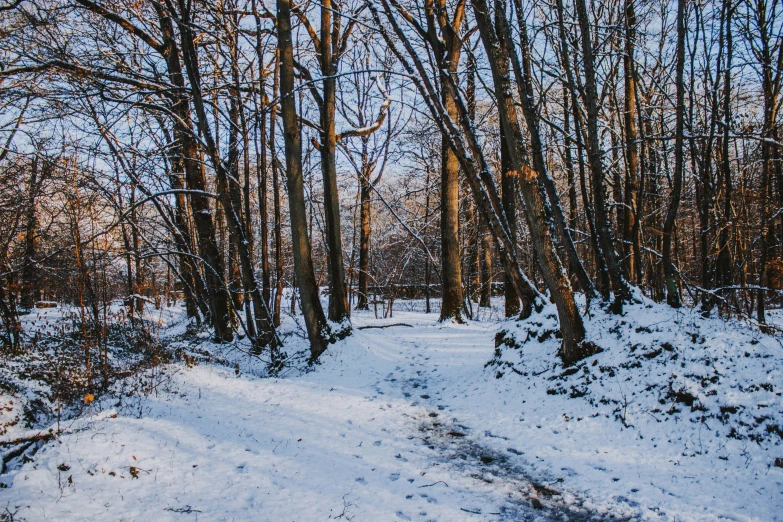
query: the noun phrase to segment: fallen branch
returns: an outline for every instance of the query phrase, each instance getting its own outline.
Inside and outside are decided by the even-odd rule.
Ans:
[[[356,328],[360,330],[367,329],[380,329],[399,326],[410,327],[412,328],[413,326],[409,324],[405,323],[393,323],[395,324],[381,325],[370,325],[358,327]]]
[[[29,442],[25,443],[21,443],[19,447],[13,449],[7,453],[3,455],[0,459],[0,475],[5,474],[7,470],[6,467],[6,463],[18,457],[27,451],[31,446],[33,442]]]
[[[196,509],[194,509],[190,506],[188,505],[183,508],[175,508],[167,507],[169,508],[164,508],[164,510],[169,511],[176,513],[186,514],[195,513],[200,513],[203,511]]]
[[[34,432],[31,436],[29,433],[20,437],[13,439],[8,439],[0,440],[0,445],[12,445],[10,446],[41,441],[45,441],[53,439],[57,436],[56,432],[51,429],[48,431],[44,431]]]
[[[58,431],[56,425],[43,430],[28,430],[15,438],[5,437],[0,437],[0,446],[24,444],[28,442],[47,441],[56,438],[58,435],[72,432],[73,428],[65,428]],[[90,417],[83,418],[89,420],[94,421],[117,417],[117,413],[113,409],[104,411]]]

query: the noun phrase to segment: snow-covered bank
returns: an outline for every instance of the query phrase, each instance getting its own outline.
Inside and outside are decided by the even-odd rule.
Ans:
[[[558,345],[553,309],[521,322],[506,324],[497,341],[499,345],[490,366],[496,380],[475,396],[502,413],[479,417],[512,440],[526,440],[530,448],[524,453],[535,468],[555,473],[596,500],[629,501],[645,518],[692,519],[777,520],[783,516],[783,470],[775,464],[783,455],[783,346],[779,338],[759,333],[758,329],[737,321],[703,317],[694,309],[677,310],[645,300],[640,304],[628,306],[621,318],[596,309],[587,324],[589,338],[604,351],[571,368],[563,368],[555,354]]]
[[[569,518],[663,520],[777,520],[783,518],[783,470],[773,464],[783,453],[778,427],[783,419],[781,396],[783,349],[777,339],[736,322],[703,318],[690,312],[647,302],[629,307],[621,318],[594,310],[588,325],[590,337],[604,350],[573,369],[563,369],[555,353],[558,343],[550,309],[523,322],[436,323],[437,315],[396,311],[393,319],[379,320],[370,314],[355,313],[355,326],[403,323],[411,326],[358,330],[349,339],[330,347],[313,372],[291,372],[283,378],[256,378],[260,365],[235,346],[217,347],[204,338],[181,342],[176,348],[229,363],[172,364],[153,395],[115,405],[119,417],[81,420],[71,432],[48,444],[21,468],[0,478],[9,488],[0,490],[0,506],[27,520],[330,520],[521,520]],[[493,342],[501,329],[513,335],[496,350]]]
[[[80,310],[74,306],[60,305],[34,310],[19,316],[25,340],[20,350],[3,352],[0,358],[0,440],[14,440],[22,437],[33,428],[47,428],[57,421],[64,421],[89,413],[93,406],[85,403],[82,399],[88,393],[109,387],[117,394],[128,394],[131,389],[139,390],[149,386],[154,376],[144,374],[146,369],[171,361],[170,338],[184,334],[188,322],[181,306],[155,308],[148,305],[141,316],[137,313],[133,325],[127,316],[127,309],[120,302],[107,307],[105,315],[106,325],[98,336],[85,343]],[[86,349],[89,353],[91,371],[86,370]]]

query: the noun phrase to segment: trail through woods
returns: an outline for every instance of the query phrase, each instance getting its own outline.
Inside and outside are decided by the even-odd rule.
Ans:
[[[25,520],[284,520],[494,520],[549,519],[561,513],[565,501],[552,485],[527,478],[513,453],[485,447],[480,440],[486,435],[480,424],[467,423],[451,402],[455,387],[483,366],[491,353],[494,330],[486,324],[459,325],[435,323],[436,315],[407,314],[401,319],[416,326],[361,330],[341,354],[325,361],[334,371],[318,371],[287,379],[254,378],[210,363],[179,368],[155,394],[116,418],[85,422],[36,454],[35,463],[16,474],[11,489],[0,490],[1,504]],[[356,317],[357,325],[380,324],[372,317]]]
[[[703,1],[566,0],[368,1],[0,0],[0,520],[305,520],[590,520],[783,522],[783,0]]]
[[[371,312],[354,313],[355,335],[329,349],[315,370],[273,378],[261,377],[254,360],[238,350],[212,344],[207,337],[182,336],[169,326],[169,346],[202,361],[170,364],[158,378],[154,393],[101,404],[102,412],[67,424],[65,432],[2,478],[9,488],[0,490],[0,505],[18,520],[358,520],[720,520],[778,520],[783,470],[766,462],[780,452],[774,432],[760,442],[725,435],[746,410],[753,416],[762,403],[774,422],[780,399],[776,387],[746,383],[777,381],[778,363],[767,355],[780,349],[774,339],[722,320],[693,319],[664,305],[641,304],[624,318],[600,314],[591,321],[591,335],[607,350],[574,372],[556,365],[556,338],[546,334],[553,310],[519,324],[491,322],[437,323],[437,315],[397,311],[393,319],[376,319]],[[695,407],[688,411],[677,393],[668,411],[649,411],[659,402],[657,375],[698,374],[699,368],[733,378],[691,388]],[[674,343],[679,357],[623,351],[608,320],[638,323],[632,341]],[[495,336],[500,327],[521,329],[516,338],[524,348],[495,350]],[[711,415],[713,397],[739,412],[723,424]],[[558,387],[581,389],[584,380],[594,382],[580,394],[561,394]],[[703,336],[693,347],[684,344],[694,328]],[[722,370],[731,359],[742,365],[729,372]],[[640,356],[645,366],[622,363]],[[707,356],[712,362],[706,367],[693,357]],[[673,385],[662,380],[660,394]],[[525,353],[524,365],[515,359]]]

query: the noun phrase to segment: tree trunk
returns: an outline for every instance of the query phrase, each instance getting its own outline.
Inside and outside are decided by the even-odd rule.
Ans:
[[[382,0],[386,18],[397,39],[392,38],[381,21],[377,10],[372,4],[368,6],[384,40],[403,66],[416,86],[441,132],[449,138],[449,143],[466,175],[478,211],[489,223],[496,249],[505,269],[511,274],[513,283],[522,301],[521,319],[531,315],[533,308],[540,310],[543,303],[542,296],[528,278],[523,274],[516,256],[515,247],[511,242],[500,199],[482,149],[469,118],[467,109],[461,98],[456,96],[459,92],[453,77],[448,75],[441,76],[456,103],[458,120],[454,121],[439,102],[441,95],[429,80],[423,63],[397,23],[387,0]],[[428,44],[439,49],[440,40],[427,36]],[[403,46],[414,65],[410,64],[397,47],[398,43]]]
[[[136,200],[136,184],[134,180],[131,183],[131,197],[130,204],[131,208],[130,219],[130,223],[133,254],[135,273],[133,288],[133,296],[131,301],[131,305],[141,318],[144,308],[144,301],[140,298],[143,292],[143,273],[141,264],[140,245],[140,240],[137,223]]]
[[[757,319],[759,323],[766,324],[766,290],[768,286],[767,265],[775,240],[775,227],[770,218],[770,201],[772,194],[772,182],[775,168],[780,169],[781,158],[775,153],[778,145],[776,124],[780,105],[779,96],[783,79],[783,75],[778,66],[783,64],[783,41],[779,36],[773,39],[771,32],[772,21],[769,17],[766,0],[757,0],[753,11],[755,24],[758,34],[760,45],[754,47],[754,53],[761,66],[762,87],[764,99],[764,119],[761,148],[762,162],[760,253],[757,300]],[[778,55],[777,60],[773,53],[776,47]]]
[[[323,100],[321,110],[321,162],[324,190],[324,220],[327,249],[327,266],[329,274],[329,300],[328,313],[329,319],[335,322],[340,322],[350,319],[350,310],[348,306],[345,272],[343,262],[342,235],[340,221],[340,204],[337,183],[336,153],[335,110],[337,81],[335,76],[339,59],[333,48],[333,32],[331,0],[323,0],[321,7],[321,21],[320,56],[323,81]]]
[[[518,225],[517,220],[515,175],[512,167],[506,140],[501,127],[501,141],[500,145],[501,153],[501,176],[502,202],[506,220],[508,224],[511,242],[515,245],[518,243],[517,233]],[[507,318],[517,316],[520,310],[519,296],[511,282],[511,277],[507,270],[504,270],[505,278],[504,277],[505,315]]]
[[[624,118],[626,154],[626,160],[624,224],[623,236],[625,245],[630,245],[630,252],[627,246],[624,253],[624,261],[626,272],[631,281],[639,283],[639,267],[641,263],[640,224],[638,208],[638,179],[639,159],[637,143],[636,118],[636,73],[635,64],[636,22],[634,0],[625,0],[625,53],[623,59],[624,83],[625,94],[624,101]]]
[[[277,0],[278,51],[280,62],[280,96],[286,159],[286,170],[295,273],[300,295],[301,306],[310,342],[311,358],[313,362],[325,351],[329,340],[328,326],[319,298],[319,294],[314,272],[310,242],[307,230],[307,219],[302,172],[302,150],[299,123],[295,105],[294,62],[291,21],[291,0]]]
[[[466,311],[472,319],[472,302],[481,300],[481,244],[486,227],[484,221],[478,218],[474,201],[469,201],[465,213],[465,221],[464,226],[466,233],[462,235],[465,243],[463,250],[467,253],[467,262],[465,263],[467,300],[468,304]],[[474,53],[469,53],[467,59],[467,70],[466,101],[469,119],[472,125],[476,124],[476,103],[475,83],[477,72],[477,66]],[[469,199],[469,187],[463,186],[465,199]],[[511,197],[514,197],[513,191]]]
[[[256,348],[267,346],[271,348],[273,357],[276,357],[279,343],[269,310],[262,298],[260,288],[254,274],[252,257],[246,238],[248,231],[244,229],[240,216],[242,215],[240,184],[236,178],[232,179],[218,154],[216,145],[207,121],[205,108],[201,90],[201,83],[197,50],[193,44],[193,38],[190,14],[184,0],[180,0],[181,17],[179,26],[182,45],[189,82],[200,133],[203,139],[216,175],[217,189],[230,233],[239,239],[236,244],[243,286],[252,297],[255,320],[256,338],[252,340]]]
[[[265,110],[268,104],[266,93],[264,69],[264,47],[262,43],[262,23],[256,5],[256,0],[252,0],[251,4],[256,26],[256,54],[258,62],[258,77],[260,93],[257,98],[258,102],[256,113],[258,124],[255,135],[257,184],[260,230],[262,285],[262,292],[265,303],[270,307],[271,289],[271,279],[269,261],[269,240],[268,191],[268,167],[269,169]],[[273,313],[273,321],[276,327],[280,321],[275,321]],[[276,107],[272,107],[270,112],[274,112]],[[248,214],[247,224],[251,222]],[[249,214],[249,200],[247,204]],[[276,152],[272,150],[273,157]]]
[[[276,150],[276,126],[277,102],[271,106],[270,113],[269,147],[272,157],[271,163],[272,175],[273,197],[274,240],[275,250],[275,296],[273,310],[273,324],[278,327],[281,323],[281,314],[284,272],[282,237],[281,194],[280,190],[279,175],[282,169]],[[279,54],[276,50],[272,97],[277,100],[279,92],[279,75],[280,63]]]
[[[425,286],[425,313],[431,313],[431,270],[430,257],[429,253],[425,251],[424,261],[425,260],[424,278]],[[425,239],[427,236],[427,231],[430,215],[430,169],[428,165],[426,168],[425,191],[425,205],[424,226],[422,230],[422,234]]]
[[[92,328],[97,328],[100,322],[100,315],[98,307],[98,302],[89,268],[84,255],[79,224],[79,219],[81,212],[81,200],[79,188],[74,173],[72,181],[72,193],[68,195],[71,236],[74,247],[74,256],[79,276],[79,286],[78,293],[79,305],[83,310],[85,297],[91,312],[91,323],[82,325],[85,331]],[[88,346],[88,340],[84,339],[85,346]],[[89,372],[89,358],[88,360],[88,374]]]
[[[733,6],[730,2],[726,2],[723,7],[723,19],[726,42],[726,64],[724,68],[723,115],[721,124],[723,128],[721,143],[721,163],[720,168],[724,186],[723,197],[722,221],[718,241],[718,251],[716,267],[716,277],[718,285],[722,288],[720,292],[728,302],[732,292],[725,288],[732,285],[734,279],[732,258],[729,241],[733,217],[732,199],[733,185],[730,162],[730,147],[731,107],[731,72],[733,52],[732,23]]]
[[[681,306],[679,291],[676,281],[675,268],[672,261],[672,238],[681,196],[684,165],[684,119],[685,115],[684,96],[686,87],[684,83],[685,48],[685,35],[686,31],[685,20],[686,0],[678,0],[677,21],[676,76],[676,84],[677,88],[676,101],[675,148],[675,164],[671,198],[663,229],[663,265],[668,305],[677,308]]]
[[[564,132],[564,157],[568,186],[568,196],[569,204],[568,225],[571,232],[576,231],[578,222],[578,207],[577,184],[573,160],[571,130],[569,92],[564,83],[563,94],[563,110]]]
[[[548,199],[550,209],[560,243],[565,253],[570,273],[574,276],[583,292],[589,299],[595,293],[593,285],[579,257],[572,239],[560,202],[559,194],[546,166],[542,141],[539,132],[539,114],[534,102],[532,69],[526,23],[522,15],[521,0],[515,0],[515,5],[519,27],[522,52],[521,64],[517,54],[505,16],[505,2],[501,2],[496,7],[496,24],[498,28],[498,38],[506,53],[510,58],[518,85],[518,89],[531,143],[533,166],[538,173]]]
[[[20,340],[20,335],[22,331],[21,324],[17,315],[16,307],[11,298],[6,290],[6,282],[0,283],[0,314],[2,317],[6,332],[4,339],[3,345],[14,349],[15,350],[19,348]]]
[[[490,307],[491,300],[492,270],[492,258],[490,234],[488,226],[482,218],[479,226],[481,252],[482,256],[480,274],[480,293],[479,306],[484,307]]]
[[[39,176],[39,162],[45,161],[37,155],[32,161],[26,206],[24,245],[24,256],[22,272],[22,288],[20,304],[24,308],[32,308],[37,300],[40,292],[38,281],[37,269],[35,265],[36,249],[37,215],[36,200],[40,185]],[[45,171],[46,167],[40,169]]]
[[[585,103],[587,111],[587,150],[592,176],[593,198],[596,230],[602,249],[614,295],[613,311],[621,313],[623,304],[631,299],[631,290],[622,274],[622,270],[614,245],[608,219],[608,213],[605,200],[603,154],[600,145],[598,96],[594,57],[589,22],[585,0],[575,0],[578,21],[580,29],[585,77]]]
[[[183,282],[187,314],[189,318],[194,318],[199,325],[201,320],[199,312],[208,318],[209,314],[208,294],[206,284],[192,255],[194,248],[189,220],[186,194],[179,193],[175,195],[174,224],[176,228],[174,235],[174,240],[178,250],[183,253],[180,257],[179,273]],[[179,190],[184,188],[182,181],[184,176],[182,159],[175,149],[170,155],[171,169],[169,173],[169,183],[172,189]]]
[[[360,175],[359,183],[360,185],[360,230],[358,292],[357,309],[362,310],[369,310],[369,300],[370,259],[371,225],[371,191],[370,182],[368,178],[368,173],[363,170]]]
[[[571,58],[568,52],[568,41],[566,35],[564,16],[563,0],[557,0],[558,33],[560,44],[560,56],[565,75],[565,87],[570,97],[574,119],[574,134],[576,139],[581,195],[586,218],[589,227],[591,244],[595,259],[596,269],[598,273],[599,291],[603,300],[607,301],[610,296],[610,287],[608,271],[596,228],[592,205],[588,193],[584,159],[583,128],[582,119],[577,94],[575,74],[571,66]],[[565,132],[570,132],[568,125]]]
[[[526,216],[539,267],[558,311],[562,338],[562,357],[565,364],[570,364],[588,355],[584,327],[574,300],[573,291],[555,249],[551,221],[546,214],[546,196],[540,186],[540,174],[523,164],[522,134],[510,89],[508,59],[488,16],[489,10],[484,0],[472,0],[474,12],[481,37],[491,65],[496,100],[513,170],[519,174],[520,186],[525,204]],[[504,17],[505,7],[501,0],[497,0],[496,9],[500,18]]]
[[[230,92],[229,113],[230,123],[228,131],[228,166],[230,177],[228,184],[235,187],[232,191],[234,196],[231,207],[236,211],[238,219],[242,214],[241,207],[241,199],[235,196],[239,196],[239,136],[240,128],[239,123],[240,101],[238,92]],[[240,237],[229,227],[228,255],[227,259],[229,267],[229,288],[235,313],[244,309],[244,301],[242,280],[239,257],[239,245]],[[251,338],[255,336],[253,324],[247,324],[248,333]],[[249,251],[252,247],[252,243],[245,233],[244,240],[248,242],[247,247]]]
[[[461,268],[459,232],[459,161],[451,148],[448,137],[443,136],[441,150],[441,221],[442,299],[440,321],[452,319],[458,322],[462,322],[463,294]],[[452,120],[457,118],[457,111],[453,97],[444,87],[442,93],[442,102]],[[458,61],[458,52],[456,56],[450,56],[453,69],[448,72],[454,74]]]
[[[210,319],[214,329],[215,342],[226,342],[233,339],[233,332],[230,325],[229,306],[229,296],[222,278],[223,266],[216,239],[216,234],[208,197],[202,194],[206,189],[206,182],[199,156],[197,143],[192,134],[192,123],[188,99],[182,95],[176,95],[174,102],[173,111],[177,117],[173,119],[174,133],[180,148],[180,163],[183,165],[187,187],[192,191],[189,196],[193,220],[196,230],[198,250],[204,265],[204,278],[209,299]],[[174,40],[174,31],[170,15],[162,11],[158,11],[159,23],[167,51],[165,55],[169,78],[172,84],[181,90],[185,89],[185,82],[181,62],[179,49]]]

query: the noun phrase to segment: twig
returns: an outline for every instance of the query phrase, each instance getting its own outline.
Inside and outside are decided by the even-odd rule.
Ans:
[[[449,486],[446,482],[441,480],[442,481],[437,481],[431,484],[423,485],[418,487],[421,488],[430,487],[440,483],[444,484],[446,487],[450,487]]]
[[[170,511],[176,513],[181,513],[185,514],[194,513],[200,513],[203,511],[195,509],[188,505],[183,508],[166,508],[163,510]]]

